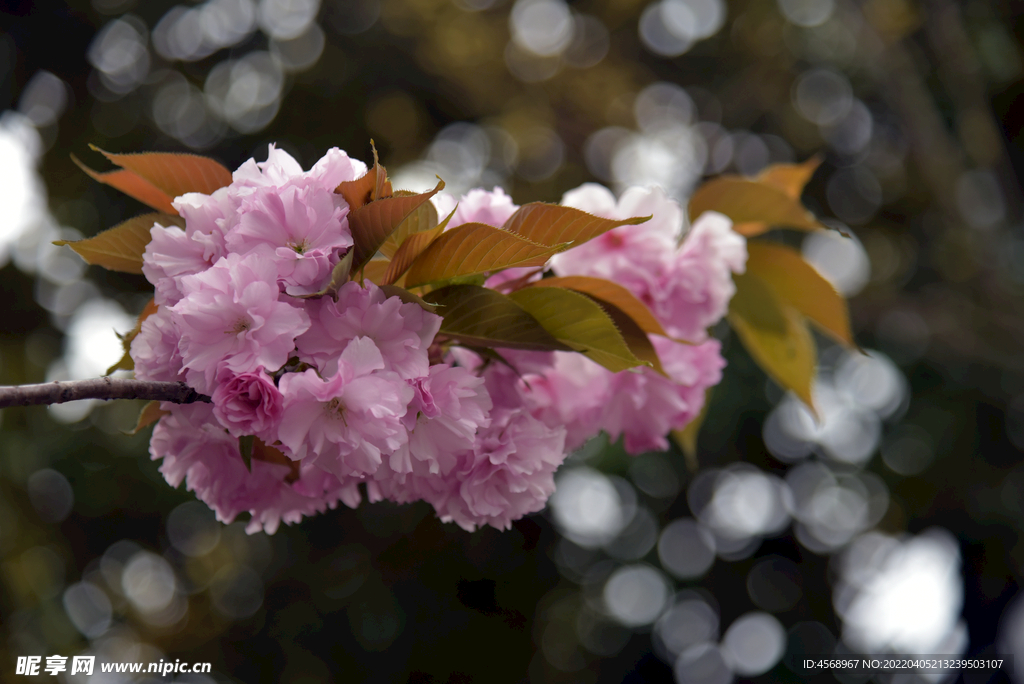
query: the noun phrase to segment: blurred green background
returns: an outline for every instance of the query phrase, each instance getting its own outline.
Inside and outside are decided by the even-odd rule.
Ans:
[[[1024,166],[1024,23],[1020,4],[1001,0],[210,0],[173,5],[163,0],[7,1],[0,9],[0,383],[97,376],[120,356],[113,330],[126,331],[150,295],[144,278],[89,268],[50,241],[91,235],[142,211],[142,206],[86,178],[69,157],[106,169],[90,143],[111,151],[195,150],[234,168],[275,142],[308,167],[332,145],[368,161],[372,138],[397,187],[427,188],[439,174],[452,192],[499,185],[519,203],[553,200],[582,183],[659,185],[682,203],[701,178],[720,173],[754,174],[770,163],[824,159],[803,196],[808,208],[854,236],[814,235],[802,242],[803,253],[850,299],[855,333],[868,356],[849,355],[820,340],[822,424],[774,387],[721,328],[728,367],[700,439],[700,472],[689,473],[677,451],[632,458],[599,440],[568,459],[552,507],[503,531],[468,532],[439,522],[428,507],[379,504],[329,512],[268,537],[221,525],[186,492],[169,489],[147,456],[148,433],[127,437],[139,407],[131,403],[4,409],[0,419],[0,679],[12,679],[17,656],[92,653],[112,661],[210,660],[215,673],[191,682],[653,682],[806,681],[794,660],[831,650],[1024,655],[1024,603],[1016,601],[1024,567],[1024,467],[1024,226],[1019,178]],[[966,682],[1007,681],[1008,675],[977,671]]]

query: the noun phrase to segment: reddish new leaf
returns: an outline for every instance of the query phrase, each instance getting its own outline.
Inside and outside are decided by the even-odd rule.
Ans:
[[[415,195],[388,197],[367,203],[351,211],[348,217],[354,243],[353,250],[354,255],[352,270],[353,277],[371,259],[381,246],[400,224],[422,204],[444,187],[444,182],[439,180],[437,186],[431,191]]]
[[[93,146],[98,151],[113,163],[143,179],[173,199],[190,192],[196,192],[208,195],[232,183],[232,173],[221,164],[212,159],[192,154],[148,152],[144,153],[124,154],[109,153]]]
[[[94,180],[109,185],[148,206],[166,214],[178,214],[177,210],[170,204],[173,198],[147,181],[132,172],[124,170],[117,170],[104,173],[97,172],[84,165],[78,158],[71,154],[72,161]]]
[[[335,192],[342,195],[352,211],[372,202],[385,197],[389,197],[393,194],[392,187],[387,177],[386,169],[379,163],[376,149],[371,140],[374,163],[372,168],[365,174],[359,178],[352,181],[344,181],[336,188]]]

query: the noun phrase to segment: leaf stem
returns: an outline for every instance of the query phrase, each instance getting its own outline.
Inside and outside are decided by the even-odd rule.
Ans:
[[[201,394],[181,382],[162,382],[104,377],[93,379],[61,382],[57,381],[43,384],[12,386],[0,386],[0,408],[15,406],[46,405],[86,399],[136,399],[162,401],[180,404],[199,402],[211,403],[210,397]]]

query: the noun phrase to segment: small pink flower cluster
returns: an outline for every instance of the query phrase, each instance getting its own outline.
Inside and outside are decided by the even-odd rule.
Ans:
[[[565,203],[610,218],[655,214],[651,223],[619,228],[552,261],[555,273],[603,276],[626,286],[652,309],[670,334],[700,342],[691,346],[652,336],[668,378],[649,369],[613,374],[578,354],[506,352],[511,366],[484,362],[472,352],[453,348],[442,361],[429,354],[442,319],[367,282],[347,282],[333,295],[318,296],[353,243],[348,223],[349,206],[334,188],[366,173],[366,166],[334,148],[307,173],[287,153],[272,147],[266,163],[246,162],[233,175],[232,184],[209,195],[193,193],[176,198],[173,205],[185,219],[185,229],[154,225],[142,269],[156,290],[157,312],[145,320],[130,349],[138,379],[183,382],[212,398],[212,404],[162,405],[165,413],[154,430],[150,450],[171,486],[184,482],[226,522],[249,511],[248,531],[274,532],[282,521],[290,524],[339,504],[359,505],[362,485],[369,500],[428,501],[442,519],[472,530],[482,523],[506,529],[513,520],[542,508],[554,490],[553,475],[566,453],[603,429],[633,452],[667,447],[664,434],[690,421],[701,408],[705,388],[718,382],[723,364],[717,341],[707,339],[705,328],[719,320],[732,293],[731,273],[745,266],[745,244],[722,216],[709,216],[696,224],[679,250],[675,247],[682,218],[680,207],[658,191],[627,193],[618,204],[607,190],[590,185],[566,195]],[[449,227],[472,221],[500,225],[518,208],[497,188],[471,191],[461,199]],[[456,207],[455,199],[441,194],[434,200],[443,216]],[[257,438],[248,466],[242,456],[240,439]],[[501,272],[490,285],[509,278]]]

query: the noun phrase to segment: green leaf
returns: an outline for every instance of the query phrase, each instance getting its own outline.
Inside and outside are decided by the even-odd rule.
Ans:
[[[541,351],[559,350],[572,351],[571,347],[558,341],[532,316],[510,298],[495,291],[474,285],[451,285],[428,293],[423,297],[427,302],[440,306],[443,319],[439,333],[470,346],[508,348]]]
[[[155,300],[151,298],[140,314],[134,327],[127,333],[121,337],[123,352],[122,358],[116,363],[106,370],[105,375],[109,375],[118,370],[134,370],[134,362],[130,354],[130,348],[133,340],[140,333],[142,324],[147,318],[158,310]]]
[[[432,191],[410,196],[389,197],[370,202],[351,211],[348,216],[349,224],[352,233],[354,244],[353,248],[354,258],[351,272],[353,276],[371,259],[385,241],[400,224],[412,213],[444,187],[444,182],[439,180],[438,184]]]
[[[800,203],[799,198],[790,197],[784,190],[757,181],[734,176],[723,176],[711,180],[699,187],[692,195],[689,206],[690,221],[695,221],[706,211],[716,211],[725,215],[732,220],[737,231],[748,237],[762,233],[774,226],[786,227],[806,231],[814,231],[826,228]]]
[[[544,287],[560,287],[573,290],[614,306],[623,311],[646,333],[666,337],[670,337],[647,306],[624,287],[613,282],[600,278],[581,276],[567,276],[563,277],[546,278],[535,283],[531,286]]]
[[[614,228],[624,225],[636,225],[648,221],[651,216],[617,220],[600,218],[574,208],[538,202],[524,205],[509,218],[504,225],[504,229],[522,236],[536,243],[551,247],[568,243],[578,246]]]
[[[564,249],[565,245],[547,246],[532,241],[514,233],[481,223],[468,223],[450,230],[433,241],[411,264],[405,278],[406,286],[417,286],[445,281],[463,276],[492,273],[506,268],[519,267],[542,266],[553,255]]]
[[[239,448],[241,457],[247,469],[251,474],[252,470],[251,460],[252,462],[254,444],[256,437],[252,435],[238,437]]]
[[[816,353],[814,343],[801,315],[795,308],[781,301],[772,288],[756,276],[748,273],[734,275],[738,288],[729,305],[728,320],[752,358],[782,388],[792,391],[814,412],[812,389],[816,365]]]
[[[405,303],[411,303],[416,304],[429,313],[437,313],[437,305],[429,303],[417,295],[401,287],[391,284],[384,284],[379,286],[382,292],[388,297],[394,296],[399,298]]]
[[[139,415],[135,428],[125,434],[135,435],[149,425],[155,423],[163,416],[171,413],[162,409],[159,401],[151,401],[144,405]]]
[[[510,294],[509,298],[521,306],[558,340],[612,371],[616,372],[646,364],[634,355],[609,315],[596,303],[584,295],[560,288],[531,288],[520,289]]]
[[[762,242],[748,242],[747,272],[757,277],[772,288],[777,296],[784,302],[794,307],[832,338],[848,347],[856,346],[851,332],[847,302],[824,277],[795,250],[784,245]]]
[[[84,259],[88,264],[101,266],[110,270],[136,274],[142,274],[142,256],[151,238],[150,230],[156,222],[164,226],[175,226],[184,227],[184,219],[166,214],[151,213],[132,218],[93,237],[75,241],[58,240],[52,243],[59,246],[67,245]]]
[[[594,302],[598,304],[611,319],[632,353],[637,358],[648,365],[661,375],[669,377],[662,366],[656,351],[647,333],[638,325],[636,321],[621,309],[607,302],[591,297]]]
[[[412,235],[433,229],[438,225],[439,219],[436,209],[432,202],[425,202],[415,209],[381,245],[380,250],[386,257],[393,258],[406,239]]]

